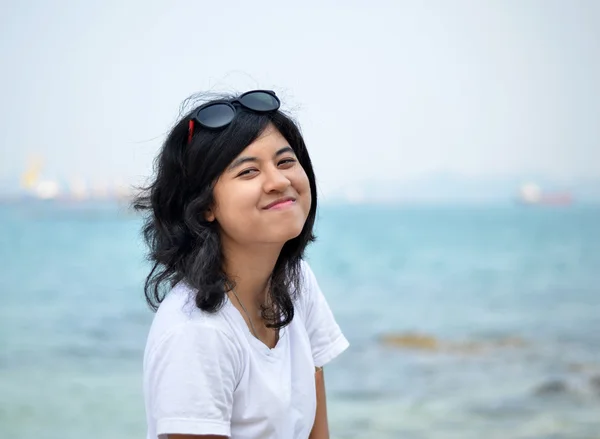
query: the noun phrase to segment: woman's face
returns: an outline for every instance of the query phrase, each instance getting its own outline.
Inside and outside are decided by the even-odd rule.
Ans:
[[[268,125],[264,132],[235,158],[219,178],[214,188],[215,205],[207,215],[209,221],[216,220],[220,227],[223,239],[228,239],[240,244],[282,244],[298,236],[303,228],[311,206],[311,192],[308,178],[288,142],[273,125]]]

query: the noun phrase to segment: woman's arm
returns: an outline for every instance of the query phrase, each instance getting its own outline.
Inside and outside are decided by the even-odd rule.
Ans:
[[[326,395],[323,369],[318,367],[315,373],[316,389],[316,399],[317,403],[315,421],[308,439],[329,439],[329,434],[326,403]],[[214,436],[176,435],[169,435],[167,439],[225,439],[225,436]]]
[[[317,403],[315,420],[309,439],[329,439],[329,433],[326,403],[326,395],[324,377],[324,373],[322,368],[317,368],[315,373],[316,389],[316,399]]]
[[[168,435],[168,439],[228,439],[224,436],[210,435],[184,435],[176,434],[174,435]]]

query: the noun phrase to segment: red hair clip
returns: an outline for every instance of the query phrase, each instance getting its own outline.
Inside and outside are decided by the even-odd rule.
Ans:
[[[188,125],[188,139],[187,144],[189,145],[191,142],[193,136],[194,130],[194,120],[192,119],[190,119]]]

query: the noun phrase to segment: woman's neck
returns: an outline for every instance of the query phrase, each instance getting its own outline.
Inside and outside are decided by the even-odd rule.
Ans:
[[[260,313],[261,307],[267,301],[267,286],[280,253],[282,246],[268,246],[252,247],[235,245],[234,243],[223,243],[223,252],[225,263],[224,269],[229,279],[235,282],[235,292],[239,298],[250,311],[251,308],[253,313]]]

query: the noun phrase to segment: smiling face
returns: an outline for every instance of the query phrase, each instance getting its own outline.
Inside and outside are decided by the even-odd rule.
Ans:
[[[309,180],[288,142],[273,125],[268,125],[264,132],[241,152],[225,170],[216,183],[213,193],[215,205],[207,214],[207,220],[218,222],[221,232],[221,239],[244,245],[261,244],[282,244],[300,235],[311,208],[311,193]]]

